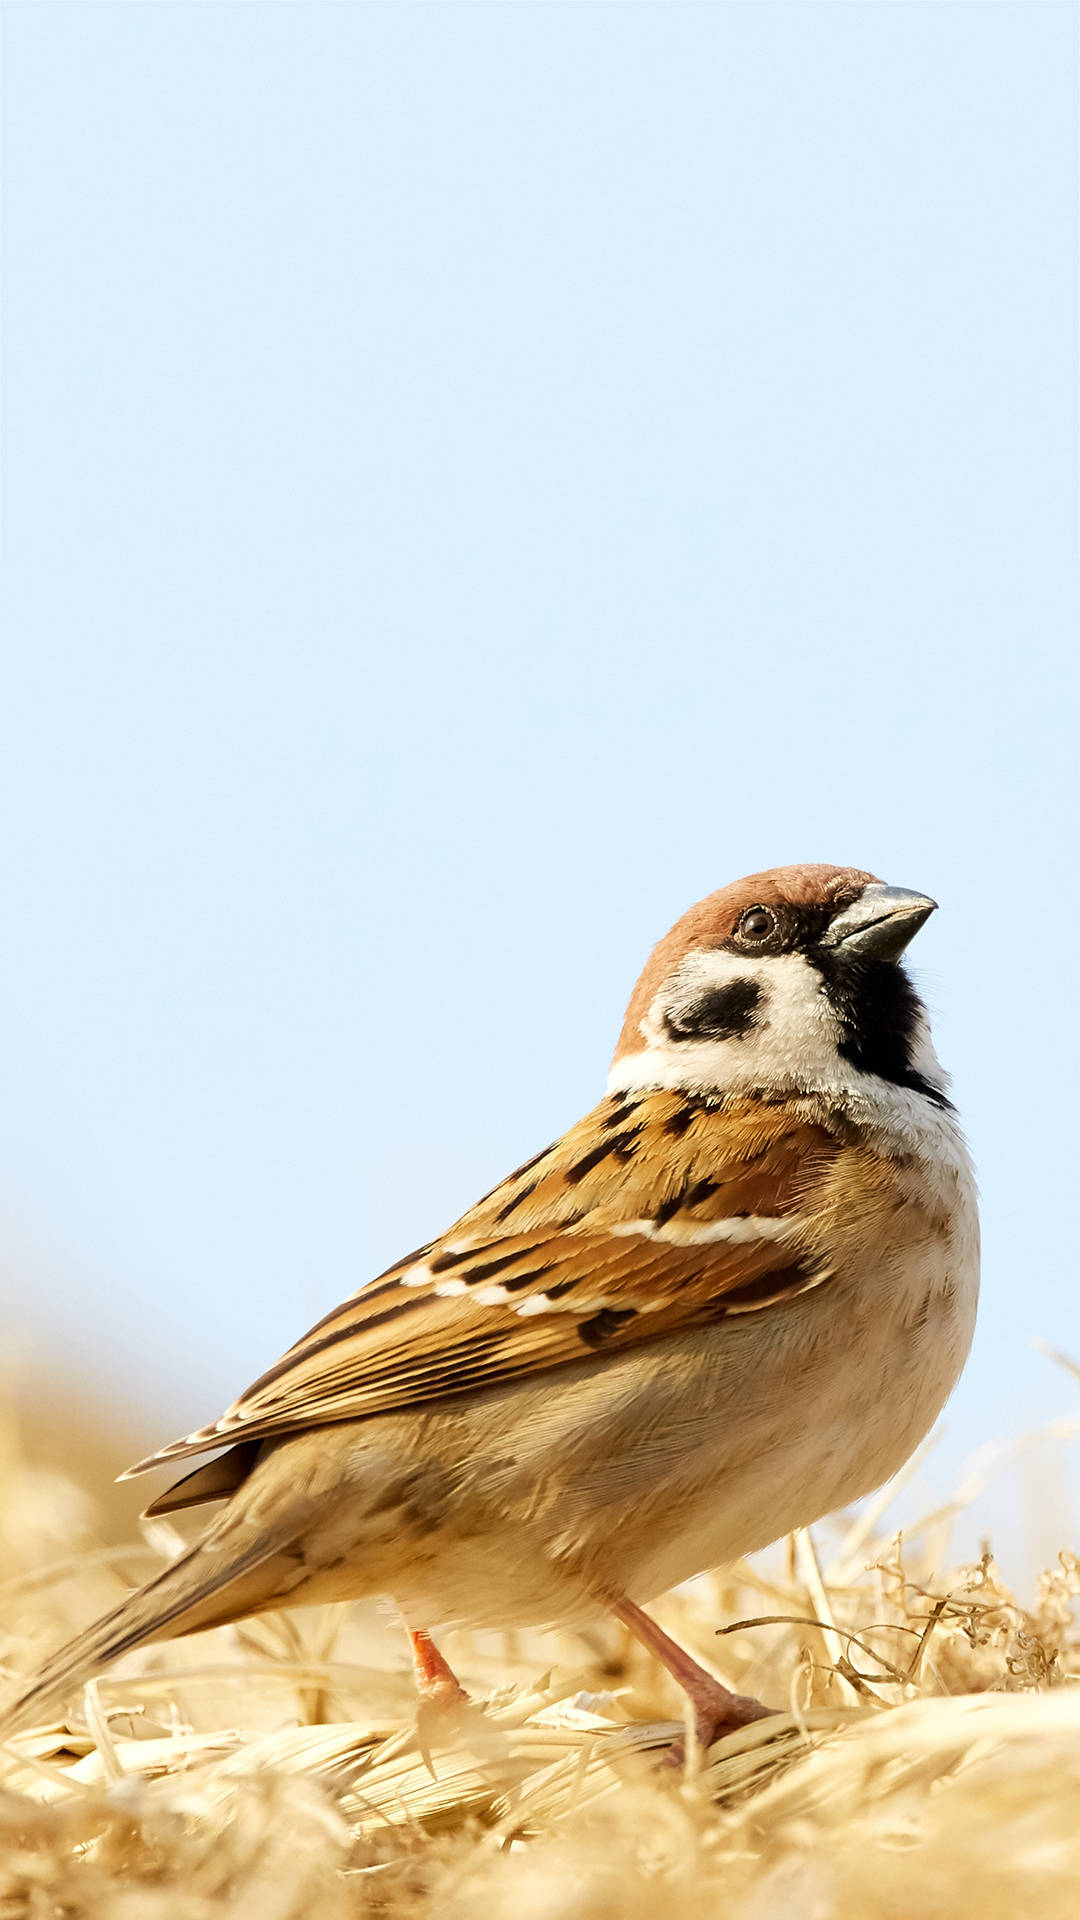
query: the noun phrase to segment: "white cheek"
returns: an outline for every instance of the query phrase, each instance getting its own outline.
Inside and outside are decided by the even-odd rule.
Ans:
[[[750,960],[719,952],[689,955],[673,980],[665,983],[642,1025],[644,1052],[621,1058],[613,1068],[608,1088],[613,1091],[640,1085],[704,1088],[736,1092],[764,1085],[820,1085],[834,1078],[838,1059],[839,1025],[822,987],[821,977],[803,956],[794,954]],[[670,1039],[665,1026],[665,1011],[684,995],[688,998],[735,981],[750,981],[759,988],[761,997],[755,1020],[744,1033],[729,1038],[697,1041]]]

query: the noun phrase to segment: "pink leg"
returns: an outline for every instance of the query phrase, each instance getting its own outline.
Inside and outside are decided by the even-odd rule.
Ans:
[[[469,1697],[458,1681],[452,1670],[430,1637],[426,1632],[409,1630],[417,1692],[421,1699],[441,1705],[450,1705],[466,1701]]]
[[[695,1661],[644,1611],[626,1599],[614,1605],[613,1611],[643,1645],[654,1654],[686,1694],[692,1710],[694,1738],[699,1747],[706,1749],[723,1734],[770,1715],[772,1711],[754,1699],[733,1693]]]

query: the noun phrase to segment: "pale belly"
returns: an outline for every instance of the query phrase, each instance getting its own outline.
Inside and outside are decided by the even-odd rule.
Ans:
[[[404,1474],[408,1491],[398,1509],[383,1496],[379,1526],[360,1525],[354,1550],[304,1598],[330,1598],[371,1591],[390,1592],[411,1625],[487,1628],[565,1623],[592,1617],[618,1594],[643,1602],[701,1571],[733,1560],[879,1486],[899,1469],[936,1418],[957,1379],[971,1341],[977,1288],[975,1259],[960,1261],[940,1246],[905,1273],[903,1286],[853,1287],[833,1281],[795,1301],[638,1350],[599,1367],[595,1360],[416,1417],[385,1417],[358,1428],[353,1473],[357,1491]]]

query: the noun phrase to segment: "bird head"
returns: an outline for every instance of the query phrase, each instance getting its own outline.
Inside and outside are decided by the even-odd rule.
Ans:
[[[909,942],[936,907],[925,894],[887,885],[870,872],[816,863],[774,868],[726,886],[693,906],[655,947],[633,991],[612,1065],[610,1090],[652,1086],[735,1093],[821,1091],[880,1080],[944,1104],[945,1077],[933,1051],[925,1009],[901,962]]]

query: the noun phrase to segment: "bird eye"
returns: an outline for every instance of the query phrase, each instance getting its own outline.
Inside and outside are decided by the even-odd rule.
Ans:
[[[778,925],[776,915],[768,908],[761,906],[754,906],[747,910],[741,918],[738,927],[738,933],[741,940],[748,944],[759,945],[775,934]]]

